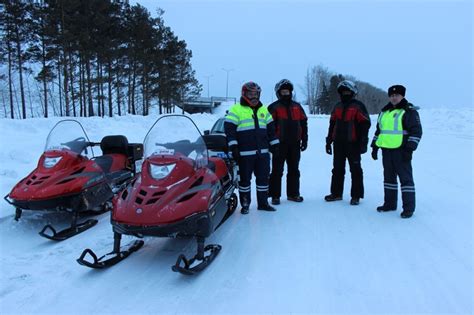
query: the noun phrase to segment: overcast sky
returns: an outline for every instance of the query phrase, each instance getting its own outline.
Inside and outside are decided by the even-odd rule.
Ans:
[[[420,107],[447,106],[473,106],[473,1],[366,1],[319,1],[221,0],[163,0],[159,1],[141,0],[137,2],[146,7],[155,15],[157,6],[165,10],[164,19],[179,38],[185,40],[193,53],[192,64],[198,80],[203,84],[203,95],[207,97],[209,75],[210,96],[226,96],[226,71],[221,69],[233,69],[229,73],[229,96],[239,96],[242,83],[253,80],[262,86],[262,102],[268,103],[275,99],[273,89],[276,82],[283,78],[289,78],[295,85],[298,99],[305,99],[301,88],[308,67],[322,64],[334,72],[351,75],[385,90],[392,84],[404,84],[407,88],[407,99]]]

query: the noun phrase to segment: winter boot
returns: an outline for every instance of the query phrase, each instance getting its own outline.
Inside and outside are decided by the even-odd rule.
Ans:
[[[325,201],[329,202],[342,200],[342,196],[336,196],[332,194],[331,194],[329,195],[328,195],[324,197]]]
[[[360,201],[360,198],[351,198],[350,203],[350,205],[359,205]]]
[[[396,207],[390,207],[384,204],[384,205],[377,207],[377,211],[380,212],[384,212],[395,211],[396,209]]]
[[[248,214],[249,212],[249,207],[247,206],[242,206],[241,210],[239,211],[243,214]]]
[[[276,211],[276,209],[267,203],[268,204],[258,205],[258,210],[269,211]]]
[[[301,202],[305,199],[303,197],[298,195],[299,196],[289,196],[288,195],[287,200],[297,202]]]
[[[412,211],[402,211],[401,215],[400,213],[401,218],[405,219],[408,218],[412,217],[413,213]]]
[[[242,207],[241,209],[241,213],[243,214],[247,214],[249,213],[250,199],[250,193],[240,193],[240,202]]]
[[[271,204],[275,205],[279,205],[280,203],[280,198],[275,197],[271,199]]]

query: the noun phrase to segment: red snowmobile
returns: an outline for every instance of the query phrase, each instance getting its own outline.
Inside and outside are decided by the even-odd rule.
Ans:
[[[234,192],[237,181],[237,167],[235,162],[228,156],[226,138],[224,134],[209,134],[201,135],[197,127],[190,118],[180,115],[169,115],[158,118],[147,134],[144,141],[145,159],[142,166],[142,172],[138,174],[129,186],[114,198],[111,221],[114,233],[114,246],[113,251],[99,258],[91,249],[85,249],[78,260],[79,264],[94,268],[104,268],[114,265],[142,247],[143,241],[137,240],[121,249],[121,235],[132,235],[140,238],[145,236],[166,237],[195,237],[197,241],[197,254],[189,260],[181,253],[171,270],[189,275],[201,271],[213,261],[221,249],[220,245],[204,245],[205,238],[211,235],[234,211],[237,205],[237,197]],[[86,260],[88,254],[92,259]]]
[[[52,240],[60,241],[80,233],[94,226],[98,221],[93,218],[81,223],[77,223],[79,214],[99,214],[111,209],[112,196],[122,189],[132,180],[136,170],[135,162],[143,157],[143,144],[129,144],[127,138],[121,135],[109,136],[104,137],[100,143],[90,142],[81,124],[74,120],[64,120],[57,123],[48,135],[44,152],[40,158],[36,169],[14,186],[11,192],[5,196],[5,200],[16,208],[15,220],[19,221],[23,209],[30,210],[53,210],[70,212],[72,216],[70,227],[57,232],[51,225],[47,225],[38,233],[42,236]],[[103,155],[94,158],[93,146],[100,145]]]

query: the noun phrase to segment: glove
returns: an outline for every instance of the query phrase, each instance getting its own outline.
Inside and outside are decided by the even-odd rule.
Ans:
[[[270,147],[269,149],[273,156],[274,157],[279,155],[279,144],[275,144],[271,146]]]
[[[374,147],[376,146],[372,147],[372,151],[371,155],[373,160],[378,160],[378,147]]]
[[[300,149],[302,152],[306,150],[307,148],[307,140],[302,140],[300,145]]]
[[[332,155],[332,147],[330,143],[327,143],[326,146],[326,153],[330,155]]]
[[[240,157],[240,153],[238,149],[238,146],[236,145],[232,145],[231,147],[230,145],[230,150],[232,154],[232,156],[235,161],[239,161]]]
[[[405,148],[405,149],[402,150],[402,157],[403,161],[408,162],[412,160],[412,157],[413,151]]]

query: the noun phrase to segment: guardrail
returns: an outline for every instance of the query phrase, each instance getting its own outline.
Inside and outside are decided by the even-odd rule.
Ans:
[[[185,111],[189,113],[198,113],[207,112],[212,113],[213,109],[214,108],[220,105],[224,102],[231,101],[236,102],[236,98],[216,97],[211,97],[207,98],[205,97],[194,99],[189,99],[184,101],[180,104],[178,104],[178,107],[182,108],[183,112]]]

